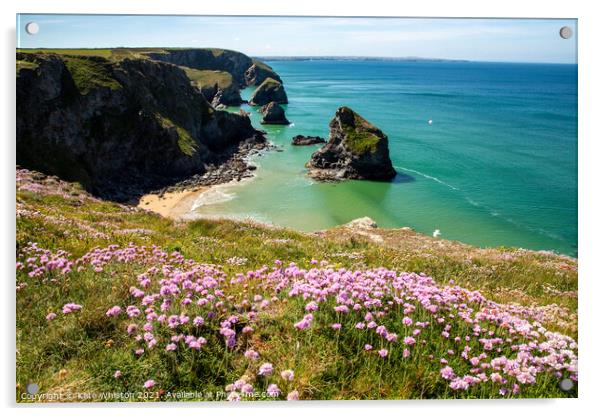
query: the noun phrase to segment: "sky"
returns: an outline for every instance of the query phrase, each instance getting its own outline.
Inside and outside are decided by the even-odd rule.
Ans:
[[[44,15],[22,14],[17,16],[17,46],[24,48],[180,47],[216,47],[236,50],[251,56],[332,56],[413,57],[483,61],[522,62],[577,63],[577,21],[573,19],[562,20],[548,19],[440,19],[418,18],[328,18],[306,17],[143,16],[119,15]],[[564,25],[573,29],[574,36],[566,41],[559,36],[559,31]],[[36,22],[40,29],[36,35],[30,35],[25,32],[27,22]]]

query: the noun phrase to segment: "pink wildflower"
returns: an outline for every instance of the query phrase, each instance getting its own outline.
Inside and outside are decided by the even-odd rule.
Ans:
[[[114,317],[120,314],[121,312],[121,307],[120,307],[116,305],[107,310],[106,315],[106,316],[110,317]]]
[[[267,394],[271,397],[277,397],[280,395],[281,391],[276,384],[270,384],[267,388]]]
[[[265,363],[261,365],[258,372],[258,375],[265,376],[267,377],[272,375],[273,371],[273,365],[270,363]]]

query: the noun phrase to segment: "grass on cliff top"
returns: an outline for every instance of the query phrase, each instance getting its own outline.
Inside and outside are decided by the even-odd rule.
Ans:
[[[224,90],[232,86],[233,79],[231,74],[225,71],[211,70],[200,70],[183,66],[181,67],[186,73],[189,79],[200,87],[211,87],[217,84],[220,89]]]
[[[63,60],[73,79],[78,89],[82,95],[86,95],[93,89],[97,87],[107,87],[113,90],[121,88],[121,84],[112,77],[110,65],[108,61],[99,60],[88,57],[78,57],[66,55]]]
[[[369,152],[373,153],[377,150],[378,144],[382,138],[374,134],[378,129],[364,118],[350,109],[346,111],[352,111],[354,118],[354,126],[344,126],[347,139],[347,145],[353,153],[360,155]]]
[[[214,57],[218,57],[223,54],[226,50],[217,48],[180,48],[143,47],[139,48],[30,48],[17,48],[17,52],[24,53],[44,53],[64,55],[83,56],[93,56],[107,58],[105,59],[119,60],[127,58],[133,59],[140,58],[148,58],[148,53],[169,53],[170,50],[176,50],[195,49],[211,51]]]
[[[267,71],[273,72],[274,71],[272,67],[271,67],[265,63],[255,58],[253,58],[252,61],[256,66]]]
[[[20,70],[25,69],[36,69],[39,65],[35,62],[23,60],[17,60],[16,63],[17,75],[19,74]]]
[[[138,245],[156,245],[168,252],[177,251],[198,262],[221,265],[229,276],[271,264],[277,259],[307,266],[310,259],[326,260],[337,266],[358,270],[382,266],[402,271],[426,272],[442,284],[453,278],[459,285],[480,290],[491,299],[502,302],[514,301],[524,305],[558,305],[568,311],[567,316],[558,315],[556,326],[546,322],[547,327],[576,337],[577,283],[577,261],[566,257],[509,248],[483,249],[432,238],[407,230],[372,230],[373,235],[361,235],[344,228],[311,235],[244,222],[224,220],[200,220],[186,223],[176,222],[145,211],[91,198],[78,186],[38,175],[37,179],[17,191],[16,255],[31,241],[46,249],[67,251],[77,258],[94,248],[115,244],[123,247],[132,242]],[[168,354],[160,350],[144,359],[138,359],[132,351],[139,346],[124,332],[125,320],[110,320],[105,315],[108,305],[124,305],[132,301],[127,288],[138,284],[135,277],[142,271],[133,264],[114,264],[97,274],[89,270],[73,271],[66,280],[58,276],[56,284],[48,284],[47,279],[32,279],[23,271],[17,271],[17,285],[28,283],[27,287],[17,293],[16,337],[17,341],[17,400],[28,382],[37,382],[43,393],[138,391],[150,373],[167,377],[174,372],[175,363]],[[295,382],[303,387],[304,398],[395,398],[453,397],[449,389],[438,390],[441,386],[431,375],[439,371],[414,361],[409,376],[402,362],[390,361],[391,368],[377,366],[378,360],[349,362],[339,351],[346,346],[329,332],[315,332],[294,358],[289,352],[297,335],[292,325],[298,318],[300,305],[292,301],[261,315],[253,338],[254,346],[278,369],[295,367]],[[196,367],[203,370],[200,374],[182,368],[174,376],[172,387],[195,391],[218,389],[240,376],[248,364],[217,350],[201,354]],[[81,313],[63,316],[48,324],[44,318],[49,311],[59,311],[63,304],[74,301],[85,306]],[[531,393],[534,397],[561,394],[553,382]],[[116,368],[124,372],[121,381],[112,377]],[[209,345],[221,345],[219,338]],[[387,244],[378,243],[376,235]]]
[[[156,116],[161,124],[165,128],[174,128],[178,136],[178,145],[181,152],[187,155],[191,156],[195,154],[197,150],[198,144],[186,129],[178,125],[168,118],[162,115],[157,113]]]
[[[282,84],[276,80],[270,77],[268,77],[259,85],[258,89],[262,88],[265,89],[274,89],[280,87]]]

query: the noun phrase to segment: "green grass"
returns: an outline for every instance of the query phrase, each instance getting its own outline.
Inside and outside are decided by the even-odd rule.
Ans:
[[[269,361],[278,369],[295,368],[294,385],[306,399],[337,399],[495,397],[496,393],[481,388],[464,395],[451,392],[438,376],[439,362],[428,358],[429,354],[440,355],[437,332],[424,333],[431,342],[408,360],[402,358],[395,351],[385,360],[356,353],[358,347],[369,341],[378,347],[378,340],[354,331],[343,331],[336,335],[320,326],[339,319],[343,325],[350,325],[349,318],[337,316],[327,304],[321,307],[314,330],[300,333],[291,328],[302,314],[304,302],[297,298],[280,302],[260,314],[256,330],[246,343],[261,353],[262,361],[250,367],[240,353],[228,352],[220,339],[209,338],[208,349],[198,356],[182,350],[176,361],[160,349],[143,359],[136,358],[132,352],[137,344],[125,332],[126,319],[109,319],[105,315],[108,306],[131,304],[129,290],[145,267],[134,263],[110,263],[100,274],[87,269],[70,273],[67,278],[52,273],[41,279],[32,279],[23,271],[17,270],[17,285],[27,282],[27,286],[17,293],[17,400],[28,382],[37,382],[44,393],[136,391],[151,372],[166,390],[218,391],[244,374],[253,373],[261,362]],[[35,190],[21,189],[17,191],[16,255],[19,260],[27,243],[34,242],[46,249],[67,251],[77,258],[94,248],[117,244],[155,245],[169,252],[176,251],[197,262],[221,265],[229,276],[271,264],[278,259],[308,267],[310,259],[324,259],[336,266],[362,270],[382,266],[396,270],[424,272],[443,284],[453,279],[462,286],[479,290],[489,298],[499,302],[516,302],[523,305],[556,305],[566,309],[569,314],[545,326],[576,338],[577,300],[577,261],[566,257],[511,248],[483,249],[421,235],[410,230],[372,230],[372,234],[382,239],[385,244],[375,242],[373,237],[355,233],[344,227],[315,235],[231,220],[201,220],[183,223],[170,220],[149,212],[91,198],[78,186],[39,175],[22,181],[40,187]],[[557,389],[557,380],[543,377],[537,384],[522,391],[521,397],[570,396]],[[47,312],[59,310],[67,301],[85,305],[81,313],[64,316],[49,325],[45,319]],[[240,299],[253,289],[228,285],[228,294]],[[399,315],[390,314],[383,323],[392,328],[400,327]],[[245,258],[245,265],[230,264],[228,258]],[[124,377],[117,381],[112,375],[118,368]],[[461,360],[449,358],[455,367],[462,366]]]
[[[261,84],[258,88],[273,89],[280,87],[282,84],[276,80],[270,77],[267,77]]]
[[[21,69],[30,69],[32,70],[37,68],[38,64],[35,62],[23,60],[17,60],[16,63],[17,73],[19,73]]]
[[[344,126],[346,137],[346,144],[353,153],[360,155],[368,152],[372,153],[376,151],[379,142],[383,139],[373,133],[378,129],[358,114],[354,112],[350,109],[346,108],[346,111],[352,112],[354,117],[354,126]]]
[[[115,90],[121,88],[121,84],[117,80],[112,77],[110,62],[103,59],[99,59],[94,57],[79,57],[68,55],[64,55],[63,60],[71,75],[79,91],[83,95],[88,94],[92,89],[100,87],[106,87]]]
[[[174,128],[178,136],[178,145],[181,152],[187,155],[191,156],[195,154],[197,150],[198,144],[192,137],[188,131],[182,127],[178,125],[168,118],[157,113],[156,116],[164,128]]]
[[[210,87],[216,85],[221,89],[224,90],[232,86],[233,79],[231,74],[225,71],[209,70],[200,70],[182,66],[181,68],[185,71],[190,80],[200,87]]]

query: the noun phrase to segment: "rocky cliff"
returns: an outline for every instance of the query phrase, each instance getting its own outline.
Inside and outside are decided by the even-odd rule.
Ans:
[[[286,117],[284,109],[277,103],[272,101],[261,108],[260,112],[263,116],[260,124],[273,124],[286,125],[291,124]]]
[[[274,102],[278,104],[288,104],[288,99],[282,83],[272,78],[266,78],[255,90],[249,100],[249,104],[254,105],[260,105],[262,106]]]
[[[225,71],[231,74],[240,87],[251,85],[259,85],[267,78],[272,78],[282,83],[280,78],[273,69],[266,64],[258,60],[251,58],[246,55],[236,51],[212,48],[203,48],[201,49],[168,49],[155,52],[149,52],[145,54],[152,59],[200,70],[214,70]]]
[[[265,139],[262,134],[253,128],[247,115],[218,111],[211,107],[198,88],[193,87],[184,71],[177,66],[148,59],[125,59],[117,61],[94,57],[30,53],[17,53],[17,161],[19,165],[80,182],[95,194],[117,200],[126,200],[141,193],[205,171],[208,165],[217,164],[234,151],[243,143],[264,143]]]
[[[396,174],[389,157],[388,138],[384,133],[348,107],[340,107],[329,124],[330,134],[328,143],[320,149],[313,153],[307,165],[309,175],[320,180],[363,179],[384,181],[391,180]]]

